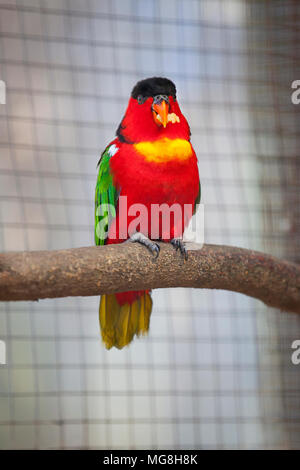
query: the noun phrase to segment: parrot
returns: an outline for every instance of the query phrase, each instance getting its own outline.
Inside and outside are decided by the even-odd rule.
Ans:
[[[132,90],[126,111],[117,129],[115,138],[106,146],[97,165],[98,171],[95,193],[95,244],[99,246],[127,242],[139,243],[145,246],[155,257],[159,256],[160,248],[158,241],[169,243],[187,260],[187,251],[182,238],[184,229],[186,228],[200,201],[201,191],[197,157],[190,141],[191,134],[189,124],[180,109],[176,95],[176,86],[170,79],[162,77],[152,77],[138,81]],[[121,349],[132,341],[134,337],[148,334],[152,304],[151,291],[146,290],[101,295],[99,310],[99,318],[102,341],[107,349],[114,347]],[[170,209],[175,203],[181,208],[188,204],[191,209],[187,215],[170,216],[169,230],[165,230],[162,221],[162,216],[154,217],[152,207],[166,206]],[[147,211],[145,218],[147,223],[138,225],[135,229],[128,230],[135,216],[129,210],[136,205],[145,207]],[[149,227],[151,227],[151,237],[149,237]],[[126,198],[127,206],[122,202]],[[148,230],[143,228],[148,224]]]

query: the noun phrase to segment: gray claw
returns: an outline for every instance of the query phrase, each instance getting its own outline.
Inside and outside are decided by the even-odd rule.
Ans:
[[[183,255],[185,260],[189,259],[188,258],[188,253],[182,240],[178,238],[175,238],[171,240],[171,243],[176,250],[176,251],[180,250],[181,254],[182,255]]]
[[[155,259],[159,256],[160,250],[160,246],[156,243],[152,241],[140,232],[136,232],[135,234],[130,237],[129,241],[133,242],[137,242],[145,246],[155,257]]]
[[[152,243],[152,244],[151,248],[149,245],[149,249],[153,252],[151,253],[155,254],[155,258],[157,258],[159,256],[160,250],[160,246],[156,243]]]

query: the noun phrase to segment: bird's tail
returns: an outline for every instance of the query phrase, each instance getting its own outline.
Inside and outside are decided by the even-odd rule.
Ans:
[[[100,327],[103,341],[107,349],[114,347],[121,349],[132,341],[135,335],[139,336],[147,334],[149,329],[150,317],[152,309],[152,300],[148,291],[141,291],[139,292],[132,292],[117,294],[107,294],[101,296],[99,308],[99,315]]]

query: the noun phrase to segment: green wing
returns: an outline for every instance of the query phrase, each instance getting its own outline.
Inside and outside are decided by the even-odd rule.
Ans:
[[[113,155],[112,148],[115,152],[118,150],[116,146],[110,144],[104,151],[101,156],[99,163],[99,168],[95,192],[95,241],[96,245],[104,245],[106,241],[108,229],[112,220],[116,215],[116,207],[118,199],[118,193],[116,188],[113,183],[112,175],[110,169],[110,159]]]

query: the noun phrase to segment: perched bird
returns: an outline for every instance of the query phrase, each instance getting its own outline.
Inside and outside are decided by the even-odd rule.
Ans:
[[[145,245],[155,256],[159,256],[159,246],[154,240],[169,242],[186,257],[186,252],[181,237],[200,199],[200,183],[196,155],[190,142],[190,129],[187,121],[181,112],[176,96],[176,88],[173,82],[166,78],[154,77],[139,81],[133,88],[126,112],[116,132],[116,137],[105,149],[101,156],[95,194],[95,245],[100,245],[124,242],[127,239]],[[100,326],[103,340],[107,349],[114,346],[120,349],[131,342],[134,336],[148,333],[152,303],[150,291],[132,291],[101,296],[99,311]],[[164,227],[161,215],[154,217],[151,209],[163,204],[169,208],[176,204],[183,212],[178,218],[171,214],[168,230]],[[130,232],[129,228],[134,219],[130,209],[136,205],[146,209],[146,215],[142,221],[147,228],[142,225]],[[185,204],[193,209],[186,215],[183,210]],[[125,196],[128,206],[121,208],[121,202]]]

